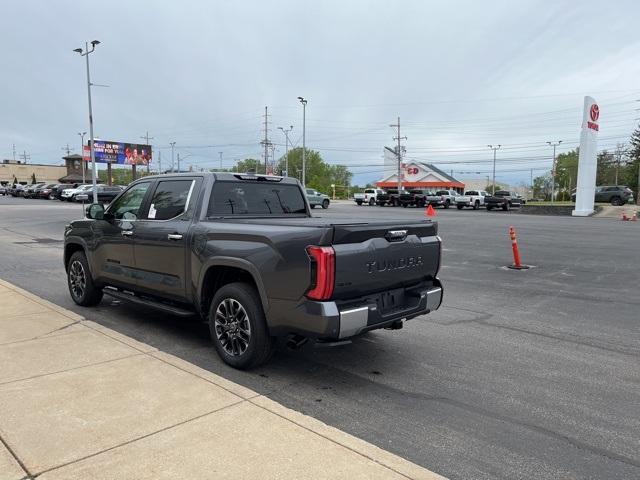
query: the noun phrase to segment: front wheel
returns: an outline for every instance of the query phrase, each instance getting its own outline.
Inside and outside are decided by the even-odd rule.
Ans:
[[[371,198],[369,201],[369,206],[374,206],[375,204],[376,203],[374,198]]]
[[[487,211],[491,211],[493,208],[493,206],[487,205],[486,207]]]
[[[233,367],[240,369],[249,369],[267,362],[273,353],[274,342],[269,333],[261,303],[258,293],[254,287],[248,284],[239,282],[225,285],[217,291],[212,301],[209,314],[209,329],[216,351],[223,361]]]
[[[478,210],[480,205],[479,201],[477,200],[476,200],[473,206],[474,211],[475,210]]]
[[[363,202],[361,201],[356,201],[356,203],[358,206],[362,206]]]
[[[506,211],[510,211],[511,207],[511,204],[508,202],[503,205],[503,210]]]
[[[329,206],[329,202],[330,204],[329,200],[325,199],[322,203],[322,207],[323,209],[327,209]]]
[[[55,196],[54,194],[50,194],[48,197],[49,200],[55,200]]]
[[[75,303],[81,306],[95,306],[101,302],[103,295],[102,290],[96,287],[93,281],[85,254],[81,251],[77,251],[70,257],[67,267],[68,287],[72,298]]]
[[[621,198],[619,197],[613,197],[610,202],[612,206],[619,206],[623,204]]]
[[[450,206],[450,201],[448,200],[446,200],[443,206],[445,208],[443,209],[448,209]]]
[[[458,210],[462,210],[463,209],[463,205],[462,204],[458,204],[457,207]]]

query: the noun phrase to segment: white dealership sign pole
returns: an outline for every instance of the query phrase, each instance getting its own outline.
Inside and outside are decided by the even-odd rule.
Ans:
[[[584,99],[584,109],[580,143],[577,182],[576,201],[575,208],[572,213],[573,216],[588,216],[594,213],[594,206],[595,188],[597,165],[597,137],[599,129],[598,119],[600,114],[598,105],[592,97],[586,96]]]

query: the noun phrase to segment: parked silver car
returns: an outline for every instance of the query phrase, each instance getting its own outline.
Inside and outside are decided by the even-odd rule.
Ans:
[[[316,206],[320,206],[324,209],[328,208],[330,203],[329,196],[325,194],[315,191],[317,190],[306,188],[306,196],[308,201],[311,208],[315,208]]]

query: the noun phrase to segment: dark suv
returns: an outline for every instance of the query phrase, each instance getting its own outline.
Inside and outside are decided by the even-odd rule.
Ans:
[[[597,186],[595,189],[595,203],[609,203],[612,205],[617,206],[624,205],[628,203],[633,203],[634,200],[633,195],[633,191],[629,188],[625,186]],[[576,193],[574,192],[571,197],[571,200],[575,202],[576,198]]]

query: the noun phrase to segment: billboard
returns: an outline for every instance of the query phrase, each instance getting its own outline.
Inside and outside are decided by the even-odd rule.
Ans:
[[[152,159],[151,145],[137,144],[97,140],[94,140],[95,162],[125,165],[148,165]],[[88,145],[83,147],[83,159],[90,162],[90,149]]]

